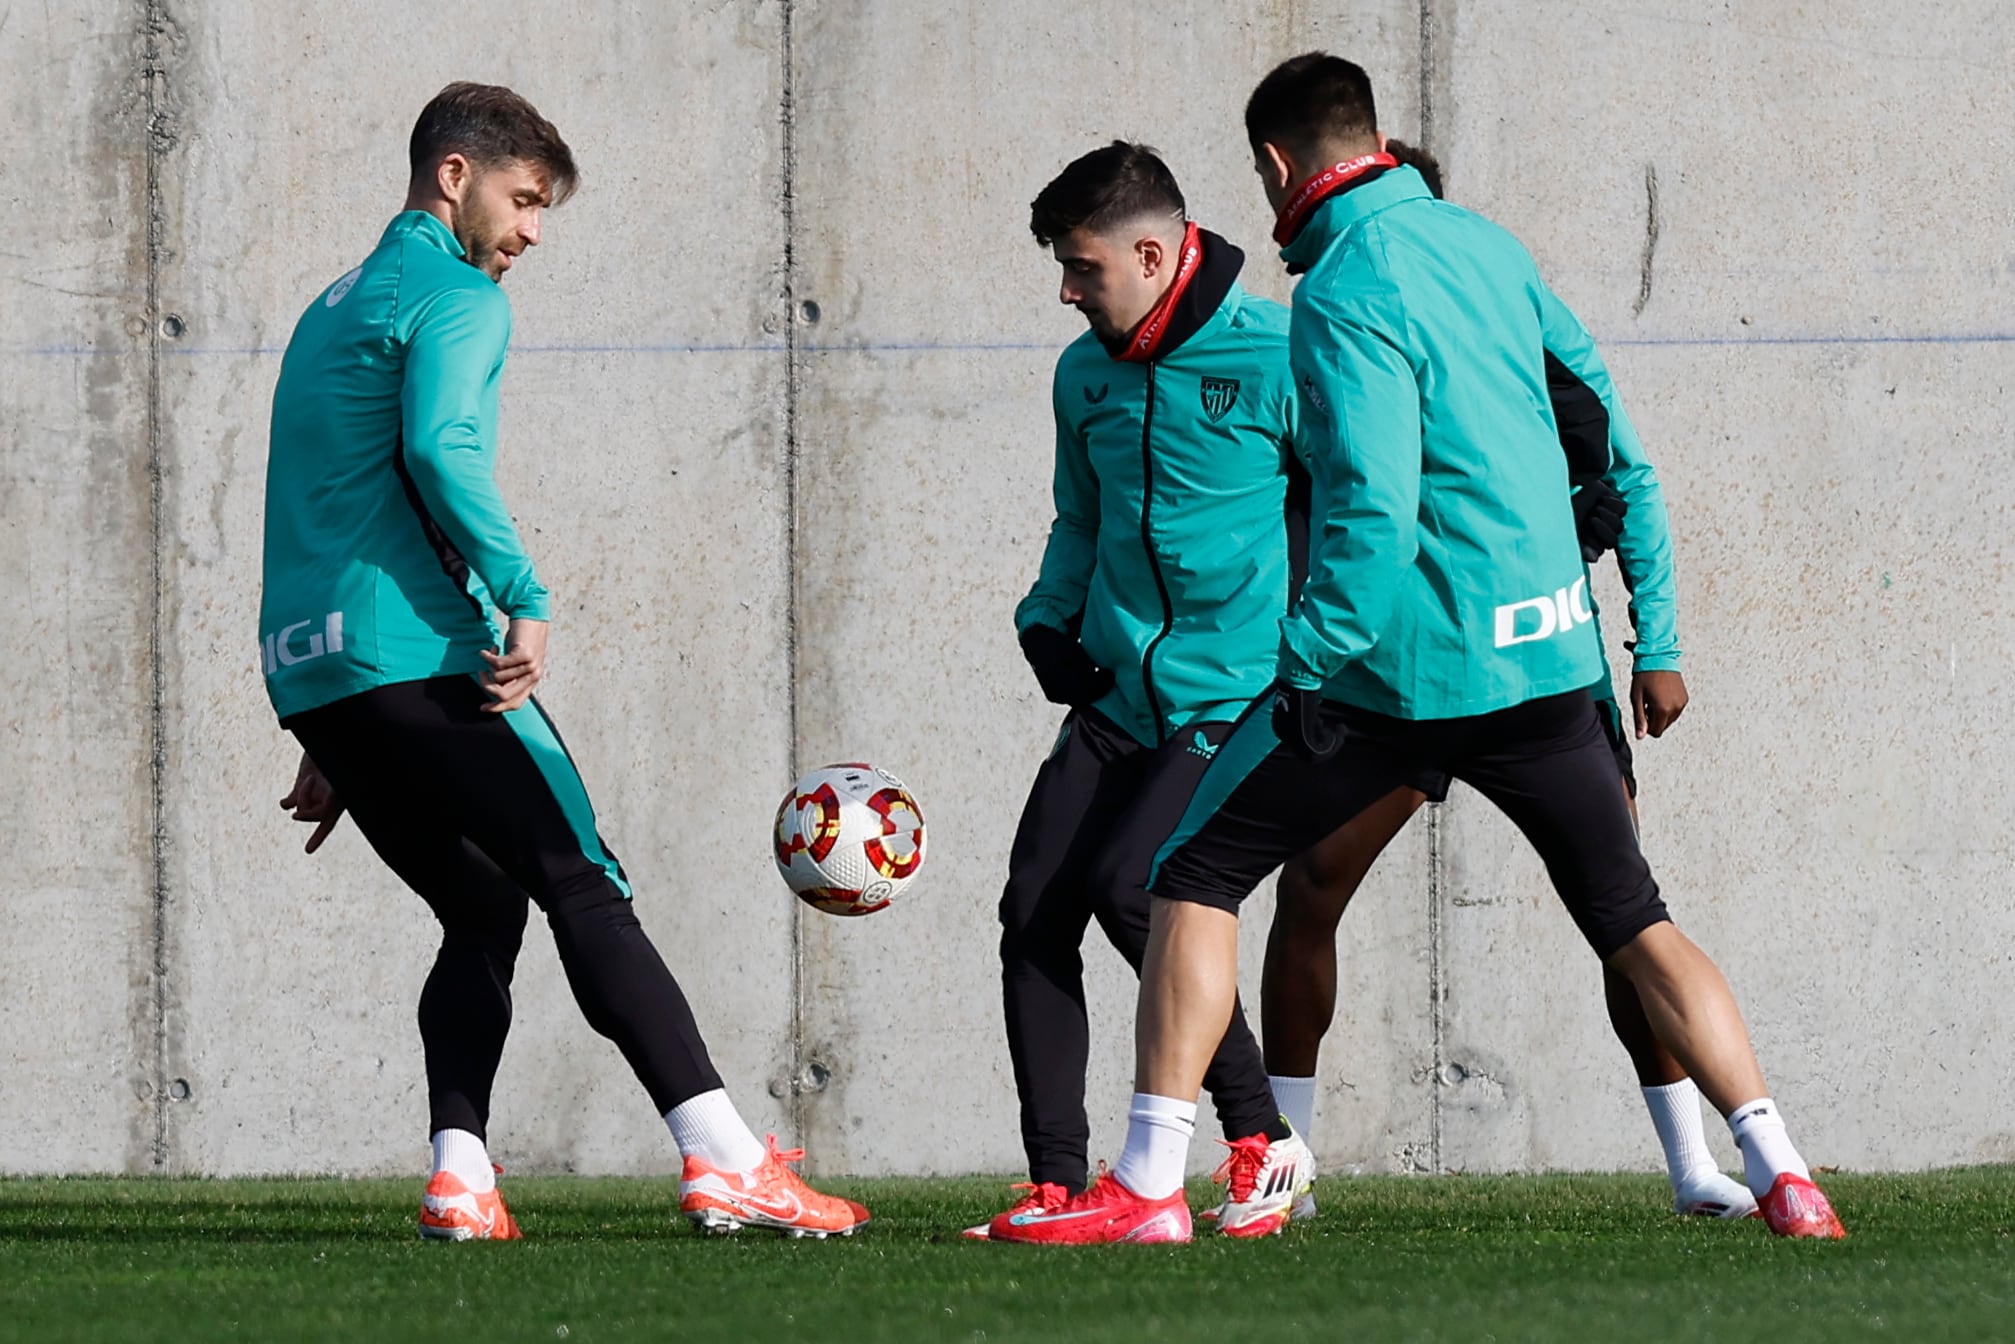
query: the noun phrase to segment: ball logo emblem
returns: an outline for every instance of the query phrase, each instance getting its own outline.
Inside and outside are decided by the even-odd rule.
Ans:
[[[806,852],[815,864],[827,859],[841,832],[841,811],[838,797],[829,784],[822,784],[809,793],[794,792],[786,797],[777,815],[775,829],[775,852],[779,864],[788,864],[795,853]]]
[[[867,799],[867,805],[881,820],[881,835],[867,839],[863,848],[869,863],[886,878],[899,880],[911,876],[921,863],[923,839],[921,814],[916,804],[904,790],[886,787]]]

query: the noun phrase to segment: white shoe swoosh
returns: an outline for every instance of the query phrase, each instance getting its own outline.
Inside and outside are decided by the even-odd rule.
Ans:
[[[1098,1215],[1105,1211],[1100,1209],[1088,1209],[1079,1211],[1056,1213],[1031,1213],[1014,1215],[1009,1221],[1012,1226],[1025,1226],[1079,1219]]]

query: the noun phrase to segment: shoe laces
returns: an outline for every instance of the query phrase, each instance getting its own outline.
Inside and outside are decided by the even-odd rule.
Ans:
[[[795,1163],[803,1160],[806,1155],[804,1148],[778,1149],[776,1137],[773,1133],[766,1136],[769,1156],[779,1163]]]
[[[1057,1208],[1069,1201],[1072,1196],[1068,1189],[1060,1184],[1052,1182],[1018,1182],[1010,1186],[1012,1190],[1029,1192],[1014,1203],[1008,1211],[1012,1214]]]
[[[1229,1149],[1228,1155],[1212,1175],[1213,1181],[1228,1185],[1229,1202],[1242,1203],[1249,1200],[1266,1165],[1271,1143],[1263,1134],[1249,1136],[1233,1141],[1218,1140]]]

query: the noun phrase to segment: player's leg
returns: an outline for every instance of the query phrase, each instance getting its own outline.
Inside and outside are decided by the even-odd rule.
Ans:
[[[418,1016],[427,1076],[433,1168],[419,1220],[423,1237],[453,1240],[514,1238],[518,1233],[499,1193],[486,1144],[491,1092],[511,1020],[510,988],[529,906],[527,895],[440,817],[405,771],[383,769],[388,753],[398,748],[384,738],[388,723],[370,704],[347,699],[297,717],[289,726],[336,790],[361,834],[392,871],[429,904],[442,927],[442,942],[420,997]]]
[[[1733,1219],[1747,1218],[1757,1212],[1756,1200],[1746,1187],[1718,1170],[1706,1137],[1698,1088],[1653,1032],[1633,985],[1607,965],[1602,972],[1605,1003],[1613,1031],[1629,1055],[1666,1162],[1676,1214]],[[1595,706],[1603,732],[1614,758],[1634,829],[1638,828],[1637,785],[1632,748],[1620,707],[1613,697],[1597,692]]]
[[[1597,955],[1632,983],[1657,1036],[1731,1124],[1750,1182],[1774,1230],[1793,1235],[1838,1235],[1838,1223],[1791,1142],[1767,1090],[1733,996],[1715,965],[1671,923],[1640,849],[1625,799],[1617,787],[1614,760],[1584,691],[1535,701],[1467,722],[1449,769],[1504,811],[1538,851],[1564,904]]]
[[[1054,1206],[1087,1184],[1089,1125],[1083,1101],[1090,1043],[1080,948],[1093,912],[1090,878],[1112,831],[1132,801],[1150,751],[1103,715],[1084,708],[1068,716],[1051,754],[1037,772],[1011,848],[1008,876],[999,907],[1003,1008],[1030,1182],[1029,1194],[1000,1216],[1011,1217]],[[971,1237],[985,1236],[987,1223],[966,1230]]]
[[[786,1158],[754,1138],[726,1094],[681,989],[636,918],[623,869],[596,832],[592,804],[562,742],[537,702],[505,716],[484,712],[485,697],[473,679],[455,677],[381,688],[387,712],[400,719],[401,765],[428,789],[432,807],[445,815],[544,911],[577,1003],[590,1026],[616,1044],[651,1097],[686,1159],[681,1209],[703,1226],[729,1230],[746,1223],[811,1235],[849,1232],[867,1219],[859,1205],[814,1193],[784,1166]]]
[[[1266,944],[1261,993],[1265,1064],[1272,1090],[1287,1120],[1312,1144],[1316,1066],[1322,1041],[1333,1020],[1337,997],[1336,934],[1345,909],[1379,855],[1429,797],[1416,788],[1398,788],[1283,866],[1276,891],[1276,907]]]
[[[1267,873],[1402,782],[1369,742],[1350,736],[1337,759],[1318,767],[1279,749],[1266,716],[1270,695],[1249,710],[1214,757],[1183,820],[1159,851],[1149,885],[1154,897],[1136,1028],[1136,1074],[1126,1147],[1117,1166],[1051,1218],[1014,1231],[1013,1240],[1056,1242],[1164,1241],[1189,1239],[1191,1222],[1181,1185],[1201,1080],[1227,1028],[1236,996],[1236,908]]]
[[[1203,1076],[1203,1086],[1212,1096],[1229,1154],[1216,1173],[1227,1197],[1207,1216],[1228,1236],[1253,1237],[1279,1232],[1297,1198],[1304,1194],[1314,1179],[1313,1155],[1282,1114],[1269,1088],[1263,1056],[1235,997],[1230,1022]],[[1156,851],[1182,820],[1209,765],[1232,731],[1233,723],[1222,721],[1188,724],[1150,757],[1133,806],[1107,842],[1092,880],[1095,912],[1110,941],[1138,975],[1149,941],[1151,900],[1146,887]]]

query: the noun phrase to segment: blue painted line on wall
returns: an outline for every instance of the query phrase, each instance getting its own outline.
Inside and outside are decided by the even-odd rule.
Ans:
[[[1958,347],[2015,343],[2015,332],[1865,335],[1797,335],[1665,336],[1597,338],[1602,348],[1840,347],[1916,345]],[[783,343],[672,343],[615,345],[527,345],[512,348],[513,356],[784,354]],[[1061,350],[1063,342],[996,341],[964,342],[896,341],[888,342],[803,346],[800,351],[813,355],[932,353],[1005,353]],[[74,358],[143,356],[139,350],[85,346],[51,346],[0,349],[0,357]],[[172,358],[258,358],[282,355],[284,346],[252,347],[165,347],[162,354]]]

